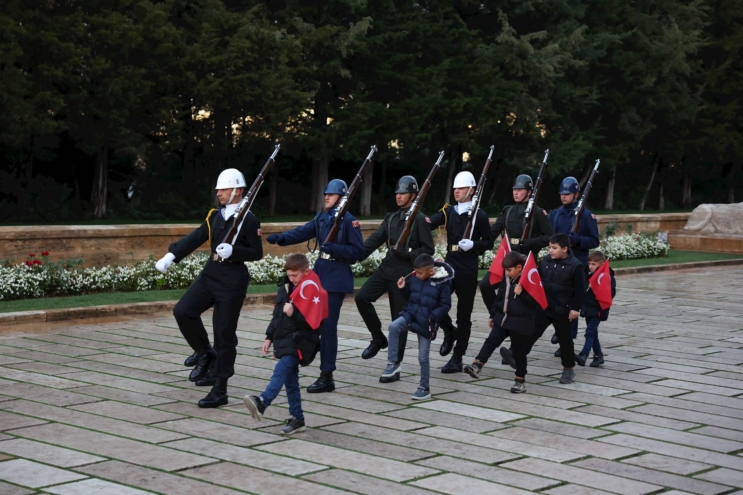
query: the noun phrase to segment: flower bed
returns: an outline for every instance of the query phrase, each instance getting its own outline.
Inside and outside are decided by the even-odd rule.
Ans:
[[[103,292],[119,292],[187,288],[198,275],[207,260],[207,254],[201,253],[190,256],[178,263],[172,265],[165,275],[155,269],[154,258],[128,266],[108,266],[100,268],[80,268],[80,261],[69,261],[53,262],[45,250],[39,258],[33,252],[23,264],[6,263],[0,266],[0,300],[21,299],[85,294]],[[669,248],[668,244],[649,234],[631,234],[602,239],[599,248],[613,261],[665,256]],[[283,279],[284,257],[266,255],[261,261],[247,263],[252,285],[276,283]],[[380,265],[386,254],[386,250],[382,249],[371,254],[367,259],[352,266],[353,277],[367,277]],[[479,269],[488,269],[494,257],[494,251],[488,251],[479,257]],[[444,258],[446,254],[444,246],[436,246],[435,258]],[[312,265],[317,258],[317,254],[307,253]],[[548,254],[546,247],[539,254],[539,260]]]

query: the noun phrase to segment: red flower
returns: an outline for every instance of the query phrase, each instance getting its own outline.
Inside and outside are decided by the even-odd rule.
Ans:
[[[34,253],[30,253],[29,256],[29,257],[33,257],[31,258],[35,257],[35,254]]]
[[[42,254],[42,256],[48,256],[49,254],[49,252],[47,251],[43,251]]]
[[[34,259],[32,263],[35,265],[41,265],[41,261],[37,259]]]
[[[24,263],[26,263],[26,265],[30,267],[31,265],[32,267],[32,262],[28,260]]]

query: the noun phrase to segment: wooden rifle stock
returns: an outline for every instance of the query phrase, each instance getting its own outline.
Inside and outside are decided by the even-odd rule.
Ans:
[[[580,226],[580,222],[583,212],[585,209],[588,196],[592,188],[592,184],[598,172],[600,161],[600,159],[597,159],[594,168],[591,173],[588,180],[575,211],[575,219],[571,231],[577,233],[579,232]]]
[[[396,250],[407,246],[407,241],[411,231],[413,223],[419,212],[423,202],[431,185],[431,181],[439,167],[444,155],[444,151],[440,151],[438,159],[430,171],[424,183],[412,204],[406,215],[406,219],[404,228],[396,242],[394,248]]]
[[[549,153],[549,149],[547,149],[535,183],[525,212],[524,225],[524,230],[521,239],[529,239],[531,230],[531,225],[533,217],[534,207],[536,204],[543,179],[542,179],[546,165]]]
[[[362,181],[362,177],[366,167],[371,161],[374,154],[377,150],[376,146],[372,144],[371,149],[369,154],[362,164],[345,195],[341,199],[335,212],[334,223],[324,241],[322,245],[335,242],[337,235],[339,231],[341,222],[344,216],[347,212],[350,206],[350,203],[359,187]]]
[[[222,243],[227,243],[234,244],[239,228],[243,221],[245,216],[250,209],[261,187],[270,168],[273,164],[280,148],[280,144],[277,144],[272,154],[266,162],[243,199],[235,212],[233,224],[223,239]]]
[[[492,156],[494,149],[494,145],[490,147],[490,152],[478,182],[475,193],[472,198],[468,213],[468,222],[465,228],[463,239],[472,239],[477,213],[481,200],[484,187],[487,180],[487,176],[491,162]]]

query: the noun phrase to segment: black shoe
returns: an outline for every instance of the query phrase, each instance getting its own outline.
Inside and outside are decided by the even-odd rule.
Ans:
[[[441,372],[448,374],[454,373],[458,373],[463,371],[463,365],[461,359],[453,356],[446,365],[442,367]]]
[[[198,351],[193,351],[195,352],[184,361],[184,366],[187,367],[195,367],[198,362]]]
[[[577,364],[582,367],[585,366],[587,356],[582,354],[574,354],[574,358]]]
[[[594,357],[591,363],[590,362],[590,367],[599,367],[599,366],[604,364],[604,361],[603,356],[595,356],[594,354]]]
[[[516,364],[515,359],[511,350],[502,346],[499,351],[505,365],[507,364],[514,369],[516,369]]]
[[[260,421],[265,411],[266,407],[263,403],[261,397],[252,395],[246,395],[243,400],[252,417],[257,421]]]
[[[557,335],[556,334],[552,334],[554,335],[551,338],[551,342],[554,346],[555,345],[559,344],[559,340]]]
[[[203,408],[214,408],[228,404],[227,385],[227,379],[221,378],[217,378],[212,389],[206,397],[198,402],[198,407]]]
[[[281,434],[290,435],[305,430],[305,420],[296,419],[292,418],[281,430]]]
[[[312,384],[307,388],[307,393],[316,393],[331,392],[335,390],[335,386],[333,378],[332,372],[321,372],[320,377]]]
[[[554,354],[555,357],[561,357],[561,349],[557,349]]]
[[[196,381],[194,385],[202,387],[207,386],[214,386],[216,383],[216,378],[210,373],[206,373],[208,374],[204,377]]]
[[[363,351],[362,355],[362,359],[370,359],[377,355],[379,351],[388,347],[388,343],[387,338],[383,337],[380,339],[372,339],[369,346]]]
[[[216,358],[216,352],[211,347],[199,353],[198,362],[195,368],[191,372],[188,379],[192,382],[196,382],[200,379],[205,377]]]
[[[439,352],[441,356],[447,356],[452,350],[454,346],[457,327],[452,325],[453,326],[447,327],[441,326],[444,331],[444,338],[440,348]]]

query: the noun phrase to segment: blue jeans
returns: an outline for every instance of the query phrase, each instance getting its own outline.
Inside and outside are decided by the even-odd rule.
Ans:
[[[268,407],[280,392],[284,385],[286,388],[286,393],[289,404],[289,412],[294,418],[304,420],[303,412],[301,406],[301,397],[299,383],[299,360],[297,356],[289,355],[285,355],[280,358],[275,366],[273,374],[266,388],[261,396],[264,405]]]
[[[328,316],[322,323],[320,329],[320,372],[332,372],[336,370],[336,360],[338,348],[338,331],[337,327],[341,308],[345,297],[345,293],[335,292],[328,292],[328,300],[329,312]]]
[[[416,334],[418,339],[418,359],[421,370],[420,377],[420,387],[428,390],[430,387],[430,365],[429,358],[431,341],[425,337]],[[388,345],[388,362],[398,362],[398,354],[399,337],[402,332],[407,332],[409,327],[404,317],[399,317],[391,323],[389,328]]]
[[[587,327],[585,333],[585,341],[583,349],[580,353],[587,357],[592,348],[595,357],[603,357],[598,337],[598,329],[600,322],[599,318],[589,317],[591,318],[586,318]]]

